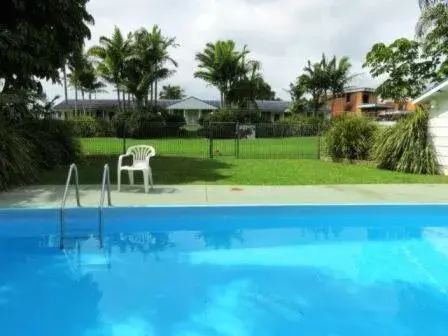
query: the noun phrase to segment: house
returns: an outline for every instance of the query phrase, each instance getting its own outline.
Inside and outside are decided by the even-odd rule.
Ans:
[[[54,107],[61,119],[69,119],[75,116],[87,115],[102,119],[111,120],[118,110],[118,100],[98,99],[92,100],[71,100],[63,101]],[[220,100],[202,100],[195,97],[189,97],[181,100],[157,100],[157,106],[171,114],[184,116],[187,124],[192,125],[198,124],[200,118],[208,114],[212,113],[220,108]],[[264,120],[272,122],[283,118],[287,109],[291,106],[292,102],[282,101],[264,101],[258,100],[256,104]],[[131,108],[136,106],[131,102]]]
[[[349,113],[363,114],[364,115],[377,117],[384,114],[399,112],[404,112],[404,113],[415,110],[415,105],[411,102],[407,102],[404,106],[400,106],[392,101],[384,101],[379,99],[375,92],[375,89],[366,87],[348,87],[340,97],[330,100],[329,105],[330,110],[333,117]]]
[[[331,116],[336,117],[348,113],[362,113],[363,109],[380,108],[382,107],[376,106],[378,102],[377,97],[374,88],[356,87],[347,87],[341,96],[335,99],[330,100],[329,104],[331,111]]]
[[[414,104],[429,106],[430,111],[429,122],[429,131],[433,140],[437,156],[438,163],[441,171],[444,174],[448,174],[448,80],[447,80],[429,90],[413,101]]]

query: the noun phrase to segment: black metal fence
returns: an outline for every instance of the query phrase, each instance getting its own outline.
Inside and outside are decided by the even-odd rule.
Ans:
[[[245,124],[239,123],[209,123],[202,125],[189,125],[174,123],[143,123],[137,124],[132,127],[104,122],[78,122],[72,122],[75,135],[80,138],[81,143],[84,153],[88,156],[117,155],[124,153],[129,146],[145,144],[154,146],[158,155],[186,156],[210,158],[219,157],[252,158],[304,158],[315,159],[320,157],[320,139],[322,127],[315,125],[280,123]]]

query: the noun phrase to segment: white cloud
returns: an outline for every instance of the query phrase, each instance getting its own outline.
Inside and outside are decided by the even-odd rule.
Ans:
[[[153,24],[158,24],[165,35],[176,36],[180,47],[172,50],[171,54],[179,63],[178,72],[166,82],[182,85],[188,94],[203,98],[217,98],[218,94],[216,90],[200,80],[192,77],[196,66],[194,56],[207,42],[219,39],[234,39],[240,46],[247,44],[252,53],[252,57],[262,61],[264,77],[282,98],[288,99],[288,95],[284,90],[296,78],[308,59],[318,60],[323,52],[329,55],[349,56],[354,66],[352,71],[363,74],[357,78],[357,84],[371,86],[377,84],[368,75],[362,65],[365,55],[373,44],[380,41],[389,42],[400,37],[412,38],[414,26],[419,12],[416,0],[405,1],[401,0],[358,0],[225,0],[128,0],[124,2],[117,0],[91,0],[88,5],[89,10],[95,19],[95,24],[92,28],[92,40],[87,42],[88,46],[96,43],[101,35],[110,35],[115,24],[125,33],[143,27],[151,28]],[[63,96],[63,86],[45,84],[45,88],[50,96],[57,94]],[[115,97],[114,91],[110,90],[108,94],[104,94],[100,97]]]

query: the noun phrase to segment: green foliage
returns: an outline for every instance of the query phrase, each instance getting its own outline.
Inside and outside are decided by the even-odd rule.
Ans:
[[[14,124],[4,123],[0,124],[0,190],[5,189],[11,186],[29,183],[35,180],[38,174],[41,169],[47,170],[52,169],[60,165],[65,165],[78,160],[81,154],[80,144],[72,135],[70,126],[62,121],[48,120],[37,120],[29,119],[22,123],[18,124]]]
[[[197,53],[195,57],[198,63],[198,69],[193,76],[201,79],[214,86],[221,92],[221,108],[229,108],[236,106],[241,109],[246,109],[252,106],[257,99],[262,100],[275,99],[275,92],[273,92],[269,84],[265,82],[261,73],[261,65],[258,61],[246,59],[250,52],[245,45],[241,50],[236,50],[236,44],[233,40],[223,41],[218,40],[214,43],[207,43],[203,52]]]
[[[92,137],[111,136],[114,134],[111,123],[105,120],[95,118],[91,116],[77,116],[71,118],[68,122],[70,123],[73,131],[74,136],[79,137]]]
[[[184,88],[183,90],[179,85],[168,85],[162,87],[162,91],[160,93],[160,99],[183,99],[186,97],[185,92]]]
[[[47,119],[45,120],[30,120],[25,122],[22,126],[27,132],[27,137],[34,146],[32,154],[36,163],[43,169],[51,169],[59,165],[67,165],[76,161],[81,157],[81,150],[79,142],[74,136],[71,125],[61,120],[55,120]]]
[[[349,83],[353,79],[354,75],[350,75],[351,63],[347,57],[343,57],[338,60],[335,55],[329,61],[323,53],[321,61],[313,63],[309,61],[303,70],[303,74],[298,77],[295,83],[290,83],[290,93],[293,99],[294,104],[293,108],[295,112],[302,113],[309,106],[316,116],[318,110],[326,104],[330,98],[335,97],[343,93],[344,89]],[[303,94],[309,94],[312,98],[308,101],[303,98]]]
[[[328,155],[335,161],[339,161],[344,159],[353,160],[368,160],[373,144],[377,128],[376,124],[371,120],[361,116],[355,116],[347,115],[339,117],[333,119],[330,126],[324,135],[324,148]]]
[[[438,174],[436,154],[428,128],[429,111],[419,108],[408,117],[397,122],[395,126],[384,129],[379,135],[375,143],[373,154],[374,159],[377,161],[380,168],[402,172],[418,174]]]
[[[377,89],[377,94],[384,98],[391,98],[398,104],[403,105],[411,98],[417,97],[426,87],[434,71],[435,67],[434,60],[428,54],[423,52],[419,42],[401,38],[388,45],[381,43],[375,44],[366,56],[366,60],[363,66],[370,68],[370,74],[375,78],[381,76],[387,77]]]
[[[14,89],[27,88],[37,83],[34,78],[59,81],[59,71],[73,52],[81,46],[85,38],[90,38],[90,31],[87,24],[92,23],[93,19],[86,9],[87,0],[76,0],[70,1],[48,0],[18,1],[6,0],[2,2],[2,14],[4,18],[0,35],[0,78],[6,81],[2,91],[9,92]]]
[[[33,159],[32,150],[33,152],[33,145],[30,140],[26,138],[24,132],[11,125],[4,123],[0,123],[0,190],[3,190],[13,185],[18,185],[31,182],[36,178],[37,170],[38,169],[37,164]]]
[[[425,7],[419,19],[416,29],[416,35],[423,40],[423,53],[433,61],[436,70],[432,75],[432,79],[435,81],[445,80],[448,75],[448,2],[444,1],[438,1]]]

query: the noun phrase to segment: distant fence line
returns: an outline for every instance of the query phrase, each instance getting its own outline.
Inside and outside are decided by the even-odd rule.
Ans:
[[[182,155],[202,157],[231,156],[245,158],[319,158],[320,152],[320,137],[323,131],[323,127],[296,123],[240,123],[236,122],[208,123],[201,125],[189,125],[177,123],[137,123],[133,125],[77,121],[72,124],[75,136],[81,138],[82,145],[86,155],[113,155],[125,152],[128,146],[138,144],[154,144],[158,152],[162,155]]]

